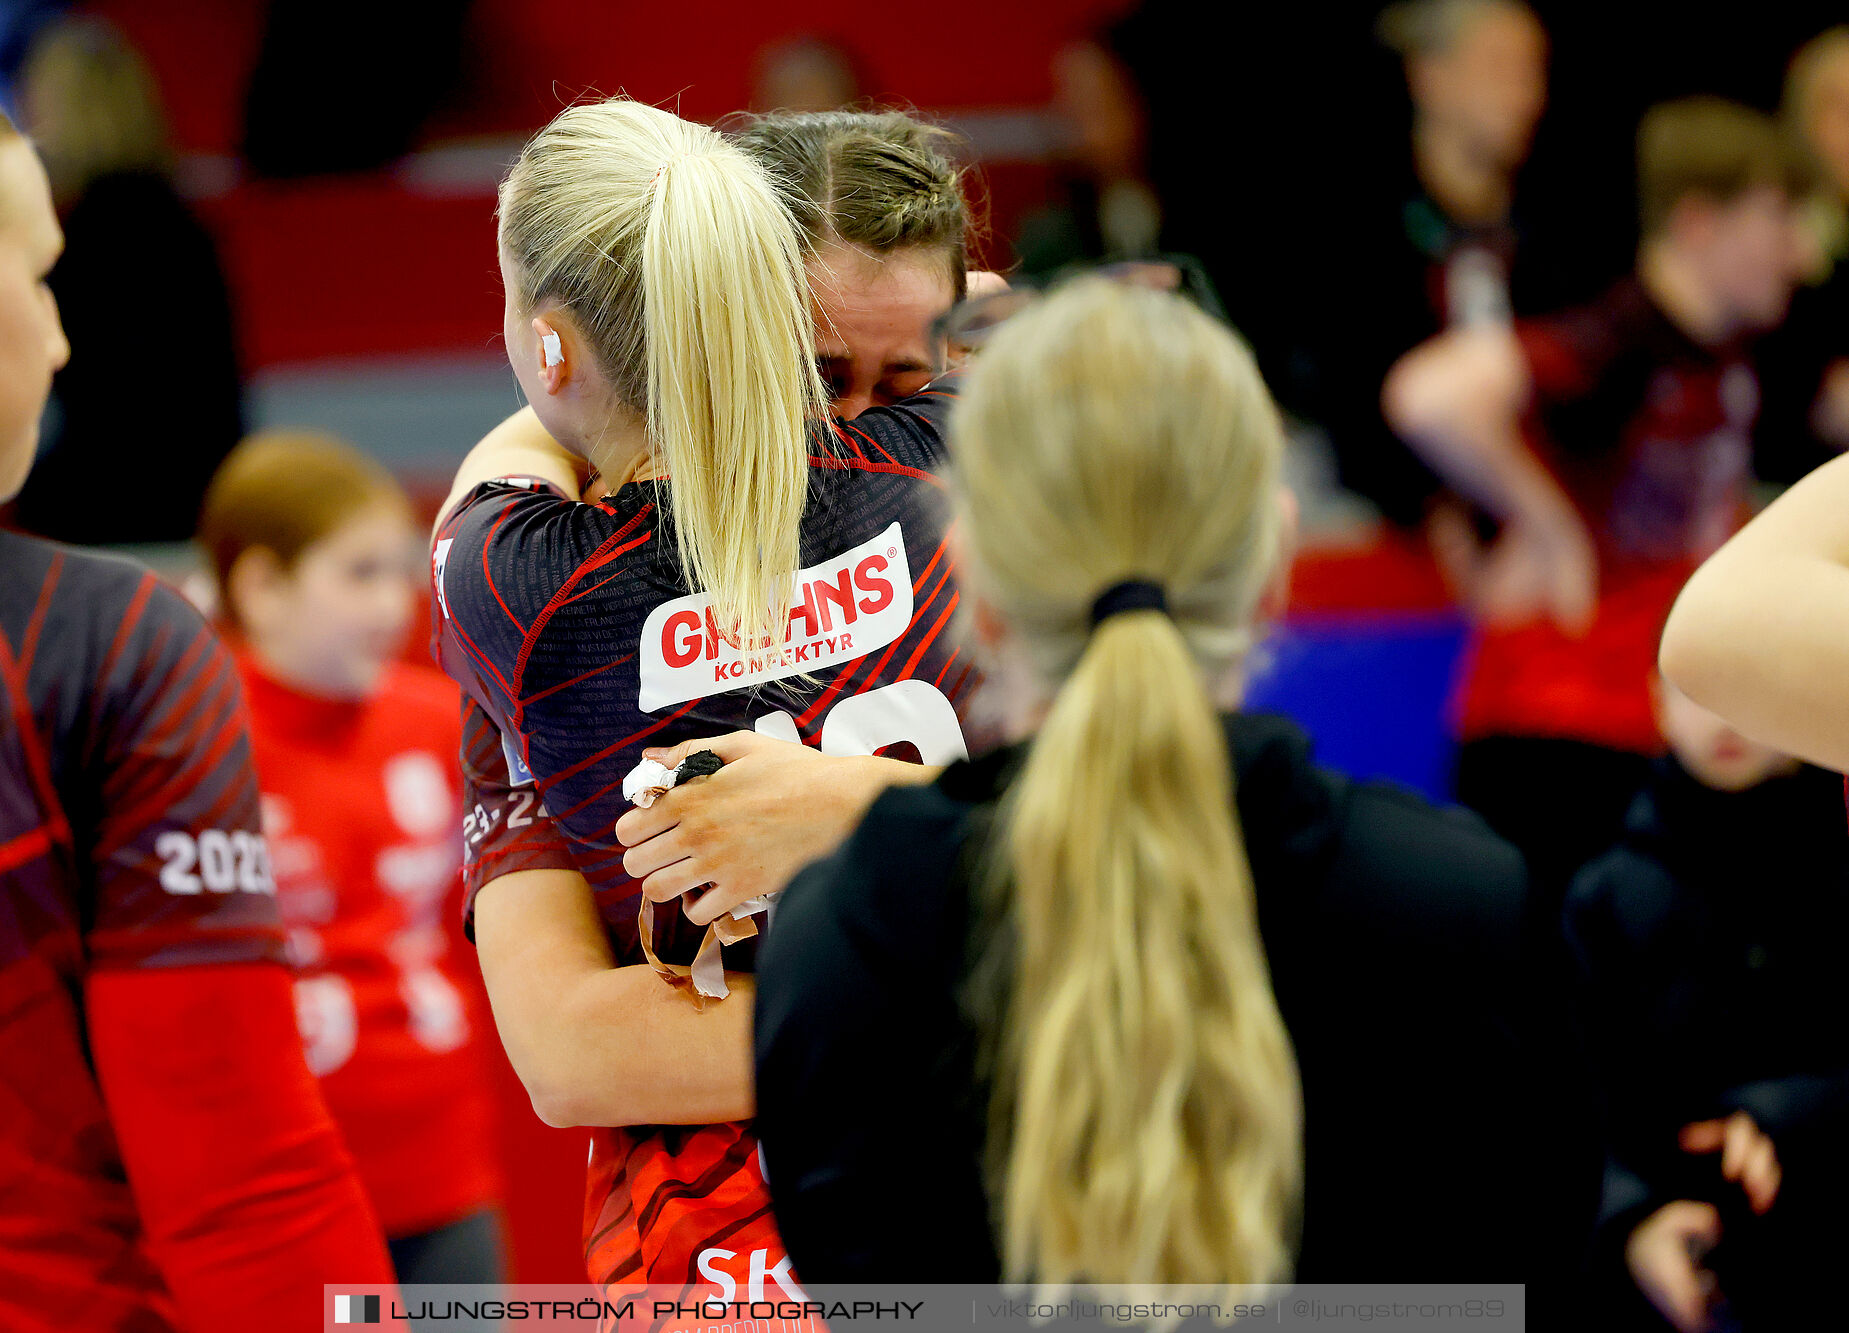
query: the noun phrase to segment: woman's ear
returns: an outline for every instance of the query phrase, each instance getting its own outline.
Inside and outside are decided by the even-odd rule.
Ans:
[[[289,613],[284,605],[288,576],[277,554],[267,547],[253,546],[245,549],[232,564],[225,581],[223,610],[250,635],[261,636],[283,616]]]
[[[539,377],[548,394],[555,395],[561,392],[570,379],[574,362],[580,350],[576,338],[571,336],[563,322],[543,316],[535,316],[530,323],[537,342],[540,362]]]

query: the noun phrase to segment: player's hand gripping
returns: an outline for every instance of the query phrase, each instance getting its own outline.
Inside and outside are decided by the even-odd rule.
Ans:
[[[696,750],[711,750],[725,763],[718,773],[673,788],[647,808],[632,809],[616,822],[615,833],[626,849],[624,869],[643,882],[643,893],[661,903],[688,894],[683,910],[693,923],[705,926],[748,899],[783,889],[798,870],[833,851],[854,827],[880,791],[896,783],[929,781],[937,770],[877,757],[830,757],[802,745],[745,731],[644,752],[644,756],[674,768]]]

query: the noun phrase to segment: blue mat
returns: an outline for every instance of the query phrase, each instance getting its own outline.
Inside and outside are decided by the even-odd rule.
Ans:
[[[1389,778],[1441,800],[1449,799],[1455,744],[1447,728],[1447,706],[1466,631],[1461,616],[1446,615],[1326,617],[1286,624],[1265,643],[1247,693],[1248,708],[1281,711],[1298,721],[1314,737],[1318,761],[1358,778]]]

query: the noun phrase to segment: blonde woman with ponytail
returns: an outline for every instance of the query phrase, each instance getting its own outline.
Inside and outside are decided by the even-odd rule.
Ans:
[[[1326,1280],[1516,1280],[1530,1239],[1522,1058],[1514,1033],[1525,879],[1519,857],[1479,824],[1386,788],[1353,784],[1310,764],[1304,737],[1283,719],[1219,714],[1214,701],[1234,698],[1281,555],[1280,423],[1248,352],[1226,329],[1177,297],[1092,278],[1071,285],[1009,320],[985,346],[954,416],[955,491],[969,611],[965,622],[1018,743],[877,800],[843,850],[793,881],[760,961],[756,1042],[760,1128],[785,1241],[809,1283],[918,1279],[1104,1283],[1265,1283],[1296,1274]],[[1576,1178],[1596,1190],[1596,1158]]]
[[[508,357],[542,434],[515,417],[469,454],[432,539],[437,642],[445,666],[466,691],[464,769],[512,779],[502,794],[475,802],[465,828],[471,924],[501,1039],[544,1120],[595,1127],[585,1237],[588,1272],[599,1284],[650,1282],[777,1298],[800,1292],[773,1220],[752,1130],[749,1042],[755,933],[769,923],[756,887],[714,883],[691,859],[705,841],[695,820],[659,833],[643,866],[616,839],[625,777],[649,748],[700,739],[726,763],[799,772],[771,791],[789,803],[754,826],[758,845],[850,824],[880,787],[918,770],[873,752],[903,743],[929,764],[964,756],[960,711],[978,678],[944,631],[957,598],[936,484],[948,387],[831,424],[817,359],[805,262],[811,250],[778,186],[754,158],[711,129],[621,98],[569,107],[527,145],[499,192],[499,239]],[[934,252],[931,276],[948,287],[951,265]],[[580,498],[593,471],[598,499]]]

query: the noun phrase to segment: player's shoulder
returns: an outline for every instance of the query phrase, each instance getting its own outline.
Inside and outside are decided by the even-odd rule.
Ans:
[[[659,498],[651,486],[628,486],[594,503],[569,499],[542,480],[531,478],[501,478],[482,483],[456,502],[444,516],[433,538],[432,571],[441,613],[473,633],[512,618],[517,625],[525,626],[566,584],[581,577],[593,560],[602,568],[654,543]]]
[[[61,602],[79,598],[103,598],[106,605],[118,606],[136,595],[154,574],[144,565],[125,556],[78,547],[17,533],[0,532],[0,561],[8,573],[4,583],[8,593]]]
[[[958,397],[961,372],[952,371],[909,398],[892,405],[871,408],[851,420],[834,420],[831,424],[836,446],[833,454],[880,470],[895,469],[930,473],[941,467],[947,458],[946,435],[948,416]]]
[[[434,542],[490,549],[491,556],[556,554],[559,542],[575,539],[601,542],[617,529],[652,511],[654,497],[649,487],[629,486],[594,502],[569,498],[547,481],[535,477],[511,476],[483,481],[451,505],[438,524]]]
[[[122,643],[149,633],[161,634],[161,642],[182,650],[207,628],[203,616],[185,596],[143,564],[124,556],[70,546],[13,533],[0,533],[0,567],[7,577],[0,580],[10,623],[21,610],[38,623],[37,643],[41,651],[84,645]]]

